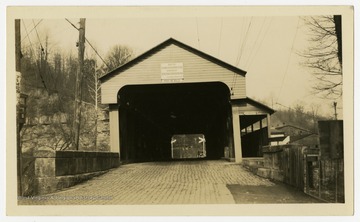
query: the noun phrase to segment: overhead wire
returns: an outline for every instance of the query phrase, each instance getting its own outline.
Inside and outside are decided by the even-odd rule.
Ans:
[[[283,76],[282,81],[278,95],[278,97],[276,103],[278,103],[282,90],[284,83],[284,81],[288,73],[288,69],[290,62],[293,49],[296,37],[298,32],[300,19],[299,20],[299,16],[298,19],[295,33],[293,39],[292,44],[288,58],[288,59],[285,71]]]
[[[77,30],[79,31],[79,27],[78,29],[69,19],[65,18],[66,21]]]
[[[110,67],[105,61],[95,48],[94,46],[93,48],[93,46],[87,38],[85,37],[86,42],[89,44],[89,45],[94,51],[102,61],[107,67],[107,68],[111,68]]]
[[[239,44],[238,48],[239,47],[236,59],[234,65],[235,67],[236,65],[236,64],[239,58],[241,52],[240,48],[241,50],[241,44],[242,36],[244,32],[245,22],[245,18],[241,20],[241,26],[240,30],[241,28],[239,39]],[[235,79],[237,74],[234,71],[233,75],[231,87],[232,94],[233,94],[233,90]]]
[[[31,46],[31,51],[33,51],[34,56],[35,54],[35,49],[34,51],[33,46],[28,32],[24,21],[23,19],[22,21],[24,25],[24,28],[27,34],[28,39]],[[45,83],[44,79],[41,73],[40,67],[38,65],[39,76],[40,74],[41,81],[43,85],[46,90],[47,92],[48,90]]]
[[[255,58],[259,51],[264,41],[265,37],[266,37],[272,23],[273,19],[274,18],[271,18],[268,25],[267,24],[267,29],[265,31],[260,43],[256,49],[254,55],[249,64],[248,68],[249,70],[251,66],[252,68],[253,61],[254,63]]]
[[[65,29],[68,29],[68,27],[66,27],[62,28],[63,29],[56,31],[58,32],[52,33],[50,34],[53,36],[57,36],[59,33],[63,33]],[[22,49],[26,49],[30,47],[30,45],[26,45],[22,44]],[[41,38],[41,35],[40,37],[40,41],[42,42],[46,40],[46,37]]]
[[[243,19],[241,25],[241,30],[239,38],[238,52],[237,55],[234,65],[236,65],[238,62],[241,52],[241,48],[243,37],[242,38],[243,34],[244,32],[245,34],[245,28],[243,27],[247,27],[245,25],[245,19]]]
[[[220,49],[222,34],[223,22],[223,18],[221,18],[220,30],[219,39],[218,48],[217,55],[219,58]]]
[[[31,40],[29,36],[29,34],[27,30],[26,24],[25,24],[24,20],[22,20],[24,27],[25,30],[27,34],[26,36],[28,39],[31,49],[31,52],[32,50],[34,54],[35,52],[33,50],[33,46]]]
[[[246,44],[250,28],[251,28],[252,21],[253,17],[251,17],[249,23],[249,24],[245,33],[245,36],[242,44],[241,45],[241,49],[239,59],[237,62],[236,66],[237,68],[240,63],[241,59],[241,58],[243,54],[244,46]],[[231,88],[235,88],[237,79],[237,75],[235,75],[235,80],[234,78],[233,87]]]
[[[43,52],[44,48],[42,44],[37,30],[34,20],[32,20],[34,25],[34,29],[35,29],[38,40],[41,47],[41,52]]]
[[[243,54],[245,44],[246,44],[248,36],[249,31],[251,27],[252,22],[252,18],[251,16],[250,21],[248,27],[246,31],[244,40],[241,46],[241,51],[239,59],[237,62],[236,66],[238,66],[240,63],[242,56],[244,53]]]
[[[43,20],[42,18],[30,31],[31,32],[27,32],[27,34],[21,41],[21,42],[28,37],[31,33]],[[24,28],[26,28],[26,25],[24,21],[23,20]]]
[[[102,57],[92,44],[91,44],[89,40],[85,37],[85,40],[94,51],[101,60],[107,67],[107,68],[111,68],[109,66]],[[65,19],[66,21],[77,30],[78,30],[80,29],[76,27],[71,21],[66,18]]]
[[[199,31],[198,23],[198,19],[196,16],[196,20],[197,34],[198,45],[199,51],[201,49],[200,44]]]
[[[262,33],[266,19],[268,18],[266,17],[265,17],[262,22],[260,28],[253,45],[253,46],[249,48],[254,49],[255,49],[258,44],[259,38]],[[250,60],[252,57],[255,51],[256,50],[251,50],[249,56],[247,58],[246,62],[244,63],[244,67],[245,69],[249,68],[246,66],[249,64]]]

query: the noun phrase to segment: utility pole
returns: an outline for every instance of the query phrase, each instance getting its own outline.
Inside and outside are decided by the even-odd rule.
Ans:
[[[15,47],[16,65],[16,72],[20,72],[21,70],[21,41],[20,24],[20,19],[15,19]]]
[[[78,50],[78,66],[76,74],[75,91],[75,100],[74,113],[73,132],[73,136],[74,136],[73,140],[75,147],[76,150],[79,150],[80,125],[81,115],[81,111],[82,89],[82,81],[83,75],[84,59],[85,29],[85,18],[81,18],[80,21],[79,36],[79,40],[77,44]]]
[[[342,68],[342,19],[341,15],[334,15],[333,17],[335,25],[335,32],[337,39],[338,50],[337,54],[340,65]]]
[[[334,115],[336,121],[337,119],[337,110],[336,105],[337,107],[337,102],[335,102],[333,103],[334,107]]]
[[[22,166],[21,161],[22,163],[21,153],[20,132],[19,106],[20,98],[20,92],[21,70],[21,42],[20,23],[20,19],[15,19],[15,55],[16,65],[15,69],[16,73],[16,100],[17,98],[16,105],[16,128],[17,150],[17,190],[18,196],[22,196]]]
[[[97,152],[98,147],[97,145],[97,141],[98,131],[97,133],[98,127],[98,121],[97,123],[98,117],[98,83],[97,68],[97,63],[95,59],[94,68],[94,75],[95,87],[94,85],[95,91],[95,111],[96,115],[95,122],[95,148]]]

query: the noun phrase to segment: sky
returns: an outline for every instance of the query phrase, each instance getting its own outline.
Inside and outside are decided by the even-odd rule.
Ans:
[[[320,114],[328,116],[333,115],[333,100],[323,100],[312,95],[311,85],[314,80],[309,70],[301,65],[303,59],[297,54],[304,51],[308,46],[308,31],[301,16],[229,16],[219,14],[206,16],[152,17],[133,16],[113,19],[107,18],[86,18],[86,37],[96,49],[103,58],[112,46],[117,44],[126,45],[134,49],[136,56],[171,37],[246,71],[247,96],[265,103],[276,110],[294,106],[298,104],[303,105],[308,110],[313,106],[317,107]],[[55,19],[25,19],[21,21],[22,31],[22,47],[35,47],[45,43],[45,34],[48,33],[51,50],[66,53],[72,52],[75,56],[77,49],[75,45],[78,38],[78,31],[64,18]],[[94,55],[94,50],[86,44],[86,56]],[[69,21],[79,27],[79,18],[69,18]],[[338,111],[341,117],[342,101],[338,100]]]

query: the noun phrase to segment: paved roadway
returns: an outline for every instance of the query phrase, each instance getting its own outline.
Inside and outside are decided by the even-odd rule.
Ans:
[[[273,192],[277,185],[266,179],[257,176],[249,172],[240,165],[220,160],[213,161],[190,161],[156,162],[127,164],[111,170],[107,173],[62,191],[53,194],[20,200],[18,204],[29,205],[85,205],[94,204],[98,205],[109,204],[192,204],[223,204],[246,203],[262,203],[261,198],[264,192],[256,198],[255,199],[243,198],[247,193],[242,193],[242,187],[251,188],[252,192],[251,194],[256,196],[256,187],[261,188],[263,192],[268,188]],[[286,195],[292,195],[293,192],[284,193],[285,197],[281,197],[279,193],[275,196],[286,200]],[[302,202],[316,202],[313,198],[305,198]],[[293,201],[297,199],[292,198]]]

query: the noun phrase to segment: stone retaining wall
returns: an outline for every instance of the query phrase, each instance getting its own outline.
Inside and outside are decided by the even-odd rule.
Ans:
[[[69,116],[64,113],[59,112],[49,115],[41,115],[38,117],[27,117],[20,135],[21,141],[22,152],[30,155],[34,150],[41,149],[67,150],[72,149],[71,138],[71,133],[72,121]],[[91,107],[84,107],[80,136],[80,150],[93,151],[110,151],[109,114],[108,108],[101,109],[99,108],[97,112]]]

